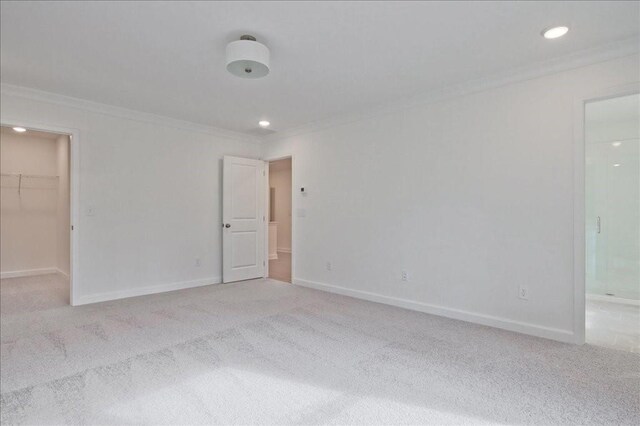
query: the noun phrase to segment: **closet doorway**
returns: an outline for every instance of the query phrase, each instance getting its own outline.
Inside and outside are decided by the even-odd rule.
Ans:
[[[268,277],[280,281],[291,283],[292,279],[292,159],[289,157],[268,162],[268,210]]]
[[[53,308],[71,304],[72,249],[71,232],[72,228],[71,189],[71,135],[37,130],[25,127],[3,125],[0,131],[0,293],[24,293],[23,297],[0,298],[2,300],[22,300],[24,306],[2,306],[3,312],[19,312],[34,304]]]

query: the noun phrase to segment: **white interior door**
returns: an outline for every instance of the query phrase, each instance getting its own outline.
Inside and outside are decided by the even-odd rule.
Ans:
[[[256,278],[264,276],[265,266],[265,240],[264,193],[265,166],[263,161],[236,157],[225,156],[223,162],[223,283],[231,282]]]

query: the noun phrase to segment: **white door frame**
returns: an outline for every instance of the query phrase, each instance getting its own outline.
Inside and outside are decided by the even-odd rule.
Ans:
[[[70,305],[74,306],[77,304],[80,285],[79,262],[79,235],[80,231],[78,226],[80,214],[80,131],[74,128],[70,128],[36,122],[4,116],[0,117],[0,125],[6,127],[12,127],[19,126],[31,130],[60,134],[69,136],[69,141],[70,165],[69,169],[70,203],[70,255],[69,278],[70,290]]]
[[[586,266],[585,227],[585,135],[585,108],[587,103],[640,93],[640,81],[625,85],[612,87],[587,94],[577,99],[574,105],[574,184],[573,188],[574,198],[573,202],[574,224],[573,266],[574,288],[574,322],[573,327],[575,344],[585,344],[585,325],[586,291],[585,270]]]
[[[295,270],[296,242],[295,236],[296,234],[296,228],[297,216],[295,213],[297,210],[297,203],[295,193],[296,183],[295,166],[295,159],[293,154],[287,154],[274,157],[264,158],[266,175],[265,184],[265,212],[269,212],[270,187],[269,170],[269,163],[276,161],[291,158],[291,198],[292,202],[291,207],[291,284],[294,284]],[[268,223],[265,227],[265,267],[264,278],[268,278],[269,274],[269,228]]]

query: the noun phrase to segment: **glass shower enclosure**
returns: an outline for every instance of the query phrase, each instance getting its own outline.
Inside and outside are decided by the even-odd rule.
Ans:
[[[640,94],[587,103],[585,113],[586,207],[586,289],[588,294],[626,299],[640,300]]]

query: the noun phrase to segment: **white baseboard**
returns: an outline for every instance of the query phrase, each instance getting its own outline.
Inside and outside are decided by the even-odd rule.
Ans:
[[[58,269],[54,267],[49,268],[43,268],[27,270],[12,271],[2,272],[0,274],[0,279],[22,277],[43,275],[50,274],[58,273]]]
[[[622,298],[613,296],[602,295],[594,294],[586,294],[586,300],[603,301],[613,303],[625,304],[626,305],[640,306],[640,300]]]
[[[61,275],[65,277],[67,279],[71,278],[70,277],[70,275],[68,273],[64,272],[58,268],[57,270],[56,268],[56,272]]]
[[[291,254],[292,251],[291,248],[277,248],[277,252],[279,252]]]
[[[87,295],[78,297],[74,306],[96,303],[133,297],[160,293],[172,291],[221,283],[221,277],[212,277],[212,278],[197,280],[172,283],[163,284],[131,289]]]
[[[358,290],[327,284],[299,279],[292,279],[293,283],[301,286],[366,300],[445,317],[507,330],[569,343],[575,343],[575,334],[570,331],[536,325],[483,314],[476,313],[398,298],[382,295],[375,293]]]

